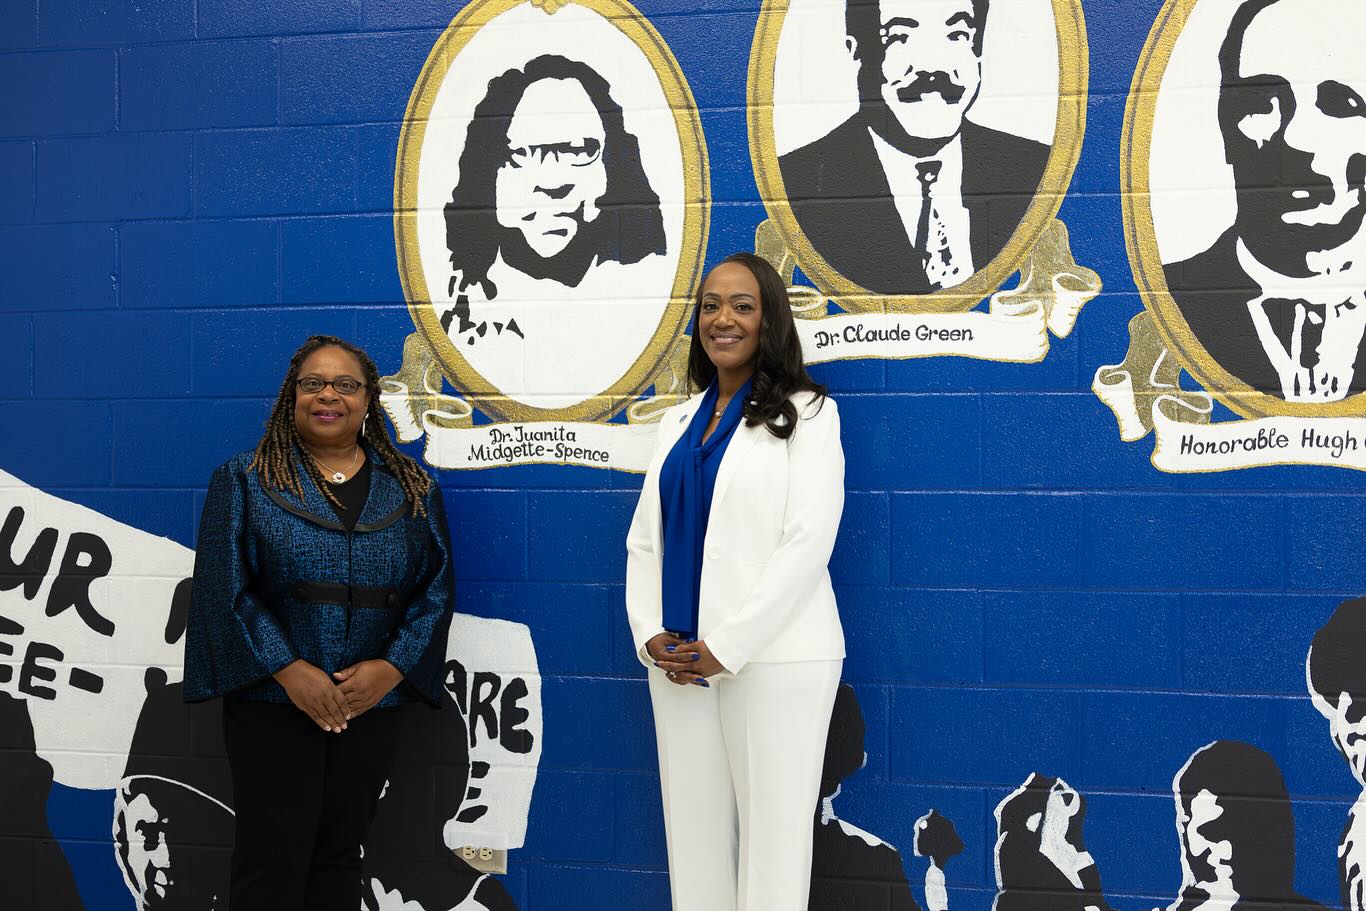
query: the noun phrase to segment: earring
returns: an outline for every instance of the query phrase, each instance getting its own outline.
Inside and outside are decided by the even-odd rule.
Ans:
[[[362,426],[362,435],[363,437],[366,433],[368,422],[368,414],[363,417]]]

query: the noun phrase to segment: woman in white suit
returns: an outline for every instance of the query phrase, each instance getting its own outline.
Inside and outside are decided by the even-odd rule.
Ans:
[[[656,729],[674,911],[805,911],[808,901],[813,830],[827,730],[844,656],[843,634],[827,568],[843,509],[844,463],[836,405],[806,373],[784,284],[770,263],[751,253],[730,256],[707,275],[697,297],[689,362],[690,386],[702,392],[666,412],[627,540],[627,610],[637,653],[647,666]]]

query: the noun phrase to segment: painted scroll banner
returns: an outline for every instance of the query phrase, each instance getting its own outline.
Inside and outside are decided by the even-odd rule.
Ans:
[[[516,465],[557,464],[645,472],[654,451],[657,419],[667,407],[681,400],[686,361],[687,337],[674,345],[653,385],[656,395],[631,402],[625,409],[627,423],[599,423],[587,421],[502,421],[476,426],[472,401],[444,392],[445,374],[419,334],[413,332],[405,342],[402,366],[394,375],[381,377],[381,405],[389,416],[399,442],[409,443],[425,436],[424,460],[433,467],[447,469],[476,469]]]
[[[922,314],[840,314],[817,320],[798,320],[796,324],[807,364],[843,359],[872,358],[897,359],[942,356],[957,356],[987,360],[1023,363],[1036,363],[1046,357],[1049,347],[1046,310],[1036,303],[1027,303],[1021,306],[983,312]]]
[[[1366,418],[1324,418],[1278,417],[1204,424],[1187,423],[1167,416],[1190,406],[1181,399],[1163,396],[1154,403],[1152,416],[1156,443],[1152,458],[1155,468],[1170,473],[1212,472],[1278,465],[1311,465],[1366,470]]]
[[[1099,367],[1092,385],[1093,392],[1114,412],[1123,441],[1134,442],[1153,432],[1156,442],[1151,461],[1158,470],[1171,473],[1213,472],[1279,465],[1311,465],[1366,470],[1366,418],[1347,417],[1276,416],[1212,423],[1214,396],[1202,390],[1181,389],[1181,366],[1165,347],[1149,312],[1144,310],[1129,322],[1130,348],[1123,363]]]
[[[475,426],[468,402],[450,395],[410,396],[406,387],[381,394],[381,403],[392,420],[398,440],[409,443],[425,435],[424,461],[440,469],[479,469],[514,465],[557,464],[645,472],[654,451],[656,423],[603,424],[586,422],[504,422]],[[386,389],[399,385],[392,380],[386,380]]]
[[[442,427],[436,423],[442,417],[437,411],[420,414],[422,431],[411,436],[399,435],[402,441],[407,442],[425,432],[427,441],[422,458],[431,466],[442,469],[479,469],[517,465],[552,464],[614,469],[640,473],[646,470],[654,450],[656,425],[600,424],[564,422],[505,423],[463,428]]]
[[[1101,280],[1095,272],[1077,264],[1072,255],[1066,227],[1055,219],[1023,261],[1018,286],[991,294],[987,310],[951,312],[871,312],[856,308],[852,311],[828,316],[826,298],[815,289],[792,284],[796,261],[782,249],[770,222],[762,223],[756,233],[756,250],[776,264],[787,283],[806,363],[820,363],[843,359],[872,358],[896,359],[947,356],[1016,363],[1035,363],[1044,360],[1050,348],[1050,335],[1063,339],[1070,334],[1083,306],[1101,291]]]

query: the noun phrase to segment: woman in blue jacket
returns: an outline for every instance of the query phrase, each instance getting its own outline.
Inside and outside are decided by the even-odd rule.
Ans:
[[[378,370],[364,351],[334,336],[313,336],[294,355],[258,447],[230,459],[213,473],[200,525],[185,657],[185,698],[192,701],[224,695],[224,736],[232,777],[236,829],[229,903],[232,908],[360,908],[362,845],[388,774],[404,704],[422,701],[439,706],[453,591],[450,543],[439,488],[417,463],[400,453],[389,439],[378,408]]]

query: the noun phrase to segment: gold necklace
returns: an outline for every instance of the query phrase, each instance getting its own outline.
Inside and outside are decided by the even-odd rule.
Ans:
[[[309,455],[318,465],[331,473],[329,480],[336,485],[347,481],[347,472],[350,472],[355,466],[359,458],[360,450],[357,444],[353,457],[345,472],[335,470],[322,461],[317,455],[309,451]]]

